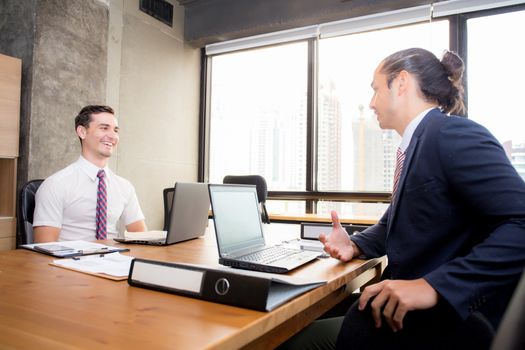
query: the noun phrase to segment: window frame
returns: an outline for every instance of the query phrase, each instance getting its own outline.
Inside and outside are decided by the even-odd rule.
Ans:
[[[317,186],[317,127],[318,119],[317,112],[318,50],[319,38],[315,37],[282,43],[286,44],[299,41],[306,42],[308,47],[307,76],[307,103],[306,178],[305,191],[268,191],[268,200],[306,201],[305,209],[306,213],[316,213],[317,203],[322,200],[342,202],[379,203],[389,203],[391,198],[391,191],[318,191]],[[198,175],[198,182],[209,182],[209,169],[210,101],[210,86],[212,66],[211,61],[213,56],[207,56],[204,47],[201,51],[201,86],[200,93],[199,126]],[[449,21],[449,49],[457,52],[467,65],[467,19],[494,15],[511,12],[525,10],[525,4],[518,4],[509,6],[440,17],[439,20],[445,19]],[[466,70],[464,76],[465,102],[468,111],[468,82]],[[281,44],[266,45],[267,48]],[[389,26],[385,28],[394,28],[398,26]],[[425,23],[425,21],[415,23]]]

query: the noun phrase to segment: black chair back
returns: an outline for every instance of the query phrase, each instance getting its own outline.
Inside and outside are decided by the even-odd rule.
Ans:
[[[262,222],[270,224],[270,220],[266,209],[265,204],[267,197],[267,184],[263,176],[259,175],[229,175],[224,177],[223,182],[225,184],[244,184],[255,185],[257,192],[258,200],[261,206],[261,216]]]
[[[23,244],[30,244],[34,242],[32,225],[35,206],[35,195],[41,183],[45,180],[41,179],[32,180],[23,185],[19,193],[18,204],[18,220],[17,243],[17,247]]]
[[[524,271],[520,280],[507,307],[501,322],[498,328],[494,339],[491,346],[491,350],[499,350],[503,349],[508,350],[521,350],[525,349],[525,271]]]

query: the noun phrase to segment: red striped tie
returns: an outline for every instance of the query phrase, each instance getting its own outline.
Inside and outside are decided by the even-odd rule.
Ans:
[[[405,158],[405,152],[402,152],[400,148],[397,149],[396,160],[396,166],[394,175],[394,179],[392,195],[392,202],[395,196],[402,171]]]
[[[105,174],[104,170],[99,170],[97,176],[99,179],[97,194],[96,219],[96,240],[102,240],[106,239],[107,233],[107,196],[105,180]]]

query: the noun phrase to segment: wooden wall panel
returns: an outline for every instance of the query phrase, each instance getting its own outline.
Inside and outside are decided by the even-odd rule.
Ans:
[[[19,150],[19,122],[21,94],[21,60],[16,58],[11,57],[0,54],[0,157],[17,157]]]
[[[0,54],[0,250],[7,250],[15,248],[16,238],[16,184],[17,158],[19,154],[20,113],[21,93],[21,60]]]

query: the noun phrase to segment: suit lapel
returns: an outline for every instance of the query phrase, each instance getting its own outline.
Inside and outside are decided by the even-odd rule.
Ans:
[[[397,189],[397,193],[394,197],[394,200],[391,204],[391,208],[390,217],[388,221],[387,231],[387,235],[388,235],[393,221],[397,212],[398,204],[400,200],[403,196],[403,192],[405,180],[408,172],[412,163],[412,159],[418,144],[419,138],[414,134],[406,151],[406,154],[404,162]]]
[[[442,114],[438,109],[435,109],[430,111],[421,121],[414,132],[410,141],[410,143],[407,149],[404,163],[397,190],[397,193],[391,205],[390,218],[389,216],[387,227],[387,236],[388,236],[396,215],[398,207],[398,204],[403,196],[404,184],[408,173],[409,175],[410,168],[413,164],[412,160],[417,149],[418,144],[421,136],[425,131],[425,127],[429,120],[435,112]]]

